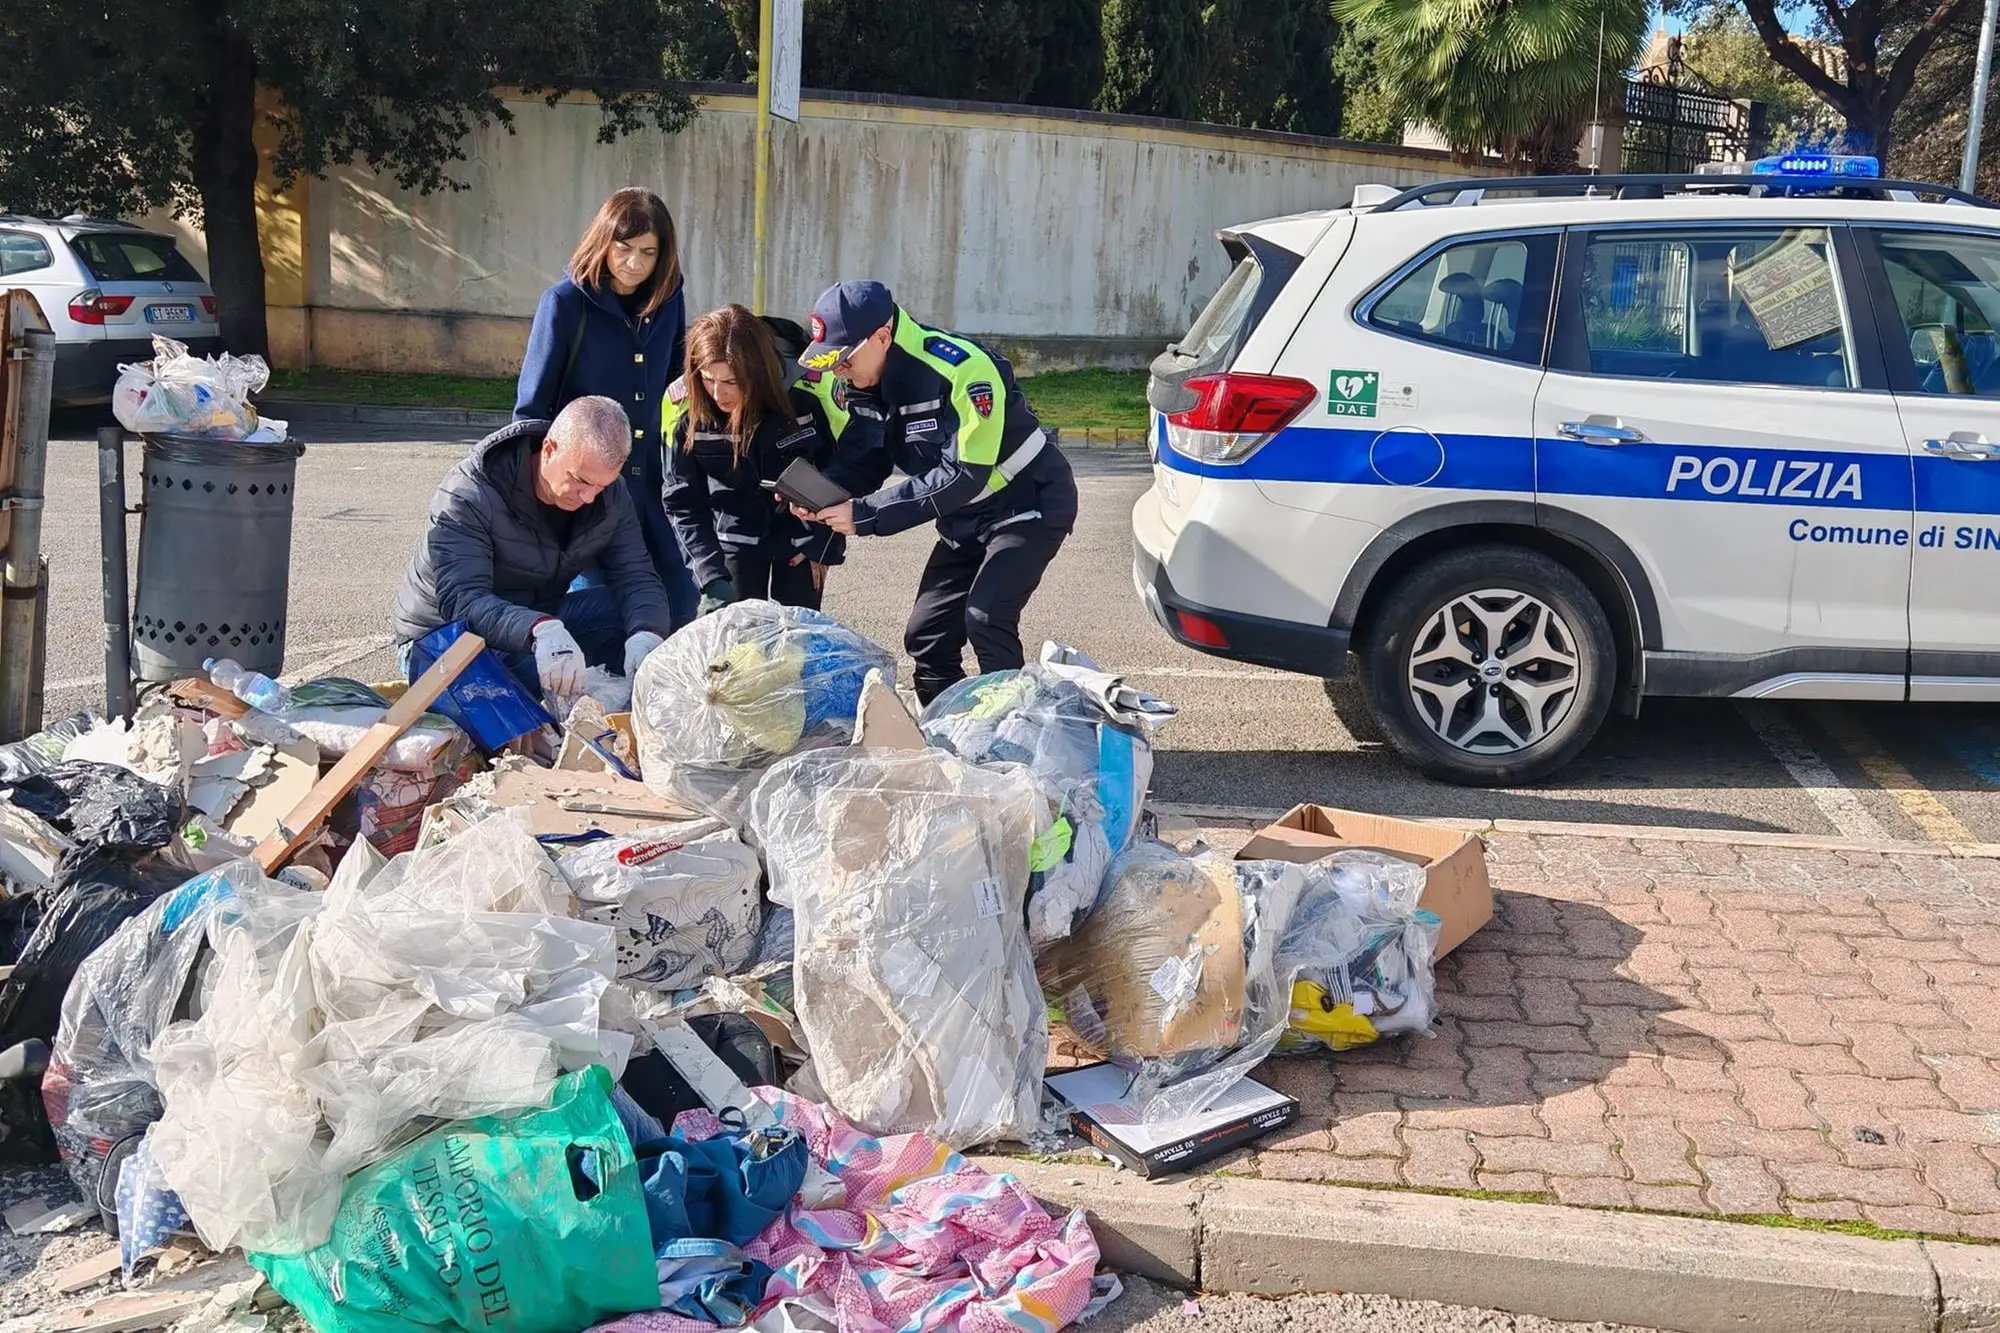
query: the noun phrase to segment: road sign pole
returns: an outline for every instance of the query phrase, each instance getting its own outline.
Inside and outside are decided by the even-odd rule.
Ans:
[[[771,102],[773,86],[773,0],[759,0],[759,60],[757,78],[757,100],[754,193],[752,305],[753,313],[762,315],[766,308],[766,239],[769,181]]]
[[[1967,193],[1975,192],[1979,154],[1982,141],[1988,89],[1991,77],[1996,31],[1996,17],[2000,17],[2000,0],[1986,0],[1965,142],[1961,167],[1960,188]]]

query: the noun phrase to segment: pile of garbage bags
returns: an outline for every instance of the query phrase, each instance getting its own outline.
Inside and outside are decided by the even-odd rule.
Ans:
[[[429,714],[376,764],[344,832],[273,879],[219,819],[215,784],[254,775],[251,753],[341,755],[356,746],[388,701],[361,682],[235,680],[271,708],[231,722],[169,707],[0,750],[0,933],[20,963],[0,992],[0,1027],[45,1027],[55,1046],[40,1097],[66,1169],[118,1230],[128,1265],[181,1226],[214,1248],[240,1247],[322,1333],[401,1333],[406,1327],[568,1329],[629,1315],[651,1333],[742,1323],[777,1310],[849,1328],[860,1303],[897,1327],[1012,1326],[1054,1333],[1089,1307],[1097,1249],[1081,1216],[1052,1220],[1009,1178],[978,1171],[959,1150],[1039,1135],[1053,1024],[1125,1074],[1129,1101],[1149,1123],[1204,1110],[1275,1051],[1345,1048],[1432,1028],[1438,920],[1420,908],[1424,870],[1380,853],[1346,850],[1312,863],[1229,859],[1156,841],[1145,807],[1156,735],[1176,710],[1060,644],[1023,668],[961,682],[914,719],[895,692],[892,654],[821,613],[746,601],[695,622],[652,652],[634,680],[629,748],[644,779],[556,801],[571,773],[508,760],[464,787],[485,760],[461,726]],[[597,707],[584,722],[599,742],[614,733]],[[635,819],[635,801],[679,814]]]

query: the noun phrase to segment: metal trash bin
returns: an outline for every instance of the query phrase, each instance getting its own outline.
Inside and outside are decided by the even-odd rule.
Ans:
[[[253,444],[169,434],[143,436],[140,540],[133,628],[134,673],[140,681],[161,682],[203,673],[204,659],[226,657],[275,677],[282,668],[285,652],[294,486],[301,443]]]

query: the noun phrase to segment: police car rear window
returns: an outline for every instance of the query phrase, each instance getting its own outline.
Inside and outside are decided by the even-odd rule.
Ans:
[[[1198,316],[1178,346],[1180,358],[1197,362],[1205,362],[1223,349],[1237,336],[1255,303],[1260,286],[1261,268],[1254,255],[1245,253]]]

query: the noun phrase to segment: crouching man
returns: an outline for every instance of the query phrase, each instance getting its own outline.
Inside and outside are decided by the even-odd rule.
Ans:
[[[596,664],[631,675],[671,629],[667,595],[653,567],[632,502],[619,480],[631,446],[632,432],[623,407],[607,397],[584,397],[569,403],[553,421],[517,421],[483,440],[443,479],[430,505],[427,530],[411,560],[391,617],[405,673],[413,644],[441,626],[460,621],[482,637],[530,691],[564,708],[584,692],[586,667]]]

